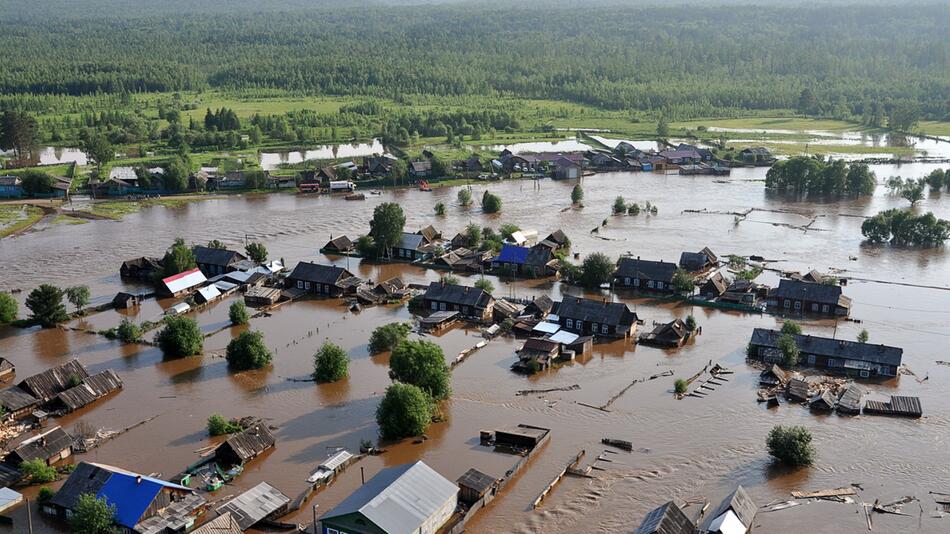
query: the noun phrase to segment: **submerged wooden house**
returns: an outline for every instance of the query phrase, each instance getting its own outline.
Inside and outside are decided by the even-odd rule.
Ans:
[[[895,377],[902,361],[903,348],[807,335],[792,335],[800,354],[800,364],[837,373],[863,378],[880,377]],[[777,341],[783,334],[778,330],[755,328],[749,343],[749,358],[769,363],[782,361],[783,355]]]
[[[42,405],[55,398],[62,392],[81,384],[83,380],[89,377],[87,370],[76,358],[65,363],[28,377],[21,381],[18,386],[21,390],[39,400]]]
[[[74,439],[61,426],[56,426],[46,432],[23,441],[5,457],[4,462],[13,467],[19,467],[22,463],[40,459],[45,465],[51,466],[62,460],[71,456]]]
[[[259,422],[238,433],[233,435],[219,445],[214,451],[213,457],[221,466],[241,465],[275,446],[276,439],[264,423]]]
[[[677,318],[671,322],[657,325],[653,330],[640,336],[639,342],[649,345],[668,348],[675,348],[680,347],[684,344],[692,337],[693,333],[687,326],[683,320]]]
[[[694,534],[695,525],[672,500],[654,509],[646,515],[634,534]]]
[[[53,408],[62,410],[68,413],[82,408],[122,388],[124,384],[112,368],[85,378],[81,383],[58,394],[54,400],[50,403]]]

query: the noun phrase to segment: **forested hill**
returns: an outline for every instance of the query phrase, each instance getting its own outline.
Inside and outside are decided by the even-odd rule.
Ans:
[[[142,8],[122,15],[77,16],[78,0],[69,9],[39,2],[19,11],[15,2],[4,1],[0,24],[0,53],[5,61],[0,76],[2,94],[166,91],[209,88],[276,88],[327,94],[352,94],[397,98],[402,94],[498,94],[577,101],[613,109],[661,109],[676,117],[710,115],[729,109],[805,108],[813,113],[864,113],[870,105],[917,105],[925,118],[950,118],[950,7],[946,2],[931,4],[798,7],[735,5],[633,6],[506,8],[495,5],[378,6],[379,2],[348,2],[341,8],[326,2],[291,1],[282,12],[269,0],[258,2],[259,12],[253,13],[246,2],[232,12],[223,1],[194,2],[204,10],[151,12],[136,0],[128,5]],[[115,0],[89,0],[87,7],[108,5]]]

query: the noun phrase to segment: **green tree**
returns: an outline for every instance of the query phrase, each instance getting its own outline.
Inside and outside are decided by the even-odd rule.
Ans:
[[[670,133],[670,129],[668,121],[665,117],[661,117],[657,124],[656,130],[657,136],[664,139],[669,137]]]
[[[867,343],[869,339],[869,334],[867,330],[866,329],[862,329],[860,333],[857,336],[857,341],[861,343]]]
[[[113,160],[115,156],[115,149],[105,136],[96,134],[90,137],[84,141],[83,150],[89,160],[93,162],[96,166],[97,172],[101,174],[103,166],[107,164]]]
[[[520,231],[520,227],[514,224],[507,223],[502,225],[499,229],[499,233],[503,239],[507,240],[512,238],[513,233]]]
[[[9,323],[17,319],[18,312],[18,302],[8,293],[0,292],[0,324]]]
[[[426,341],[412,341],[406,340],[401,342],[393,349],[390,359],[390,377],[401,382],[419,387],[435,400],[441,400],[446,398],[451,394],[449,368],[445,361],[445,356],[440,346],[434,343]]]
[[[434,210],[437,216],[445,216],[447,211],[446,206],[443,202],[437,202],[434,207]]]
[[[458,203],[462,206],[467,206],[471,205],[473,201],[471,192],[469,188],[464,187],[458,191],[457,197]]]
[[[249,323],[249,314],[246,306],[243,301],[236,301],[229,306],[229,320],[234,325],[243,325]]]
[[[219,414],[214,412],[207,420],[207,429],[210,436],[217,436],[240,432],[244,429],[238,424],[229,421]]]
[[[452,274],[444,274],[440,279],[442,283],[454,285],[459,285],[460,281],[458,277]]]
[[[924,192],[925,180],[907,180],[907,181],[900,191],[902,198],[910,202],[911,206],[914,206],[924,198]]]
[[[782,334],[797,335],[802,335],[802,329],[800,325],[796,322],[792,320],[785,320],[782,325],[781,332]]]
[[[348,375],[348,367],[350,359],[346,351],[337,345],[330,342],[325,342],[314,356],[314,366],[313,377],[320,382],[335,382],[344,378]]]
[[[245,249],[248,257],[255,262],[260,264],[267,261],[268,253],[267,249],[262,243],[256,242],[250,242]]]
[[[783,356],[783,366],[787,368],[792,368],[798,365],[800,353],[794,338],[789,334],[783,334],[778,339],[777,344]]]
[[[790,466],[803,466],[810,465],[814,462],[815,451],[813,446],[811,433],[805,428],[800,426],[787,426],[777,425],[769,433],[767,439],[767,446],[769,454],[780,461]]]
[[[688,390],[688,384],[685,380],[681,378],[677,378],[674,383],[674,389],[675,393],[680,395],[685,394]]]
[[[52,190],[52,186],[56,181],[50,174],[39,171],[31,170],[20,175],[21,181],[21,189],[29,196],[34,196],[38,194],[49,194]]]
[[[134,343],[140,341],[143,334],[142,330],[135,322],[128,318],[123,318],[116,330],[118,339],[126,343]]]
[[[216,239],[213,240],[209,241],[207,245],[206,244],[207,248],[218,249],[227,249],[227,248],[226,244]]]
[[[612,209],[614,214],[624,214],[627,210],[627,206],[625,201],[622,196],[616,196]]]
[[[249,140],[253,145],[257,145],[261,144],[263,137],[263,133],[260,128],[260,127],[255,125],[249,132]]]
[[[572,204],[577,204],[581,203],[584,197],[584,192],[580,184],[576,184],[573,188],[571,194],[571,198]]]
[[[22,111],[6,110],[0,117],[0,150],[12,150],[16,159],[29,159],[39,144],[39,128],[36,119],[27,113]]]
[[[165,170],[162,176],[162,185],[165,190],[175,192],[179,192],[187,190],[189,185],[189,179],[190,169],[188,164],[180,157],[176,157],[164,167]]]
[[[694,290],[694,284],[693,277],[688,272],[681,268],[678,268],[675,272],[672,279],[672,284],[674,289],[679,292],[691,294]]]
[[[950,184],[947,180],[947,176],[943,169],[934,169],[925,179],[931,190],[936,192],[941,190],[945,184]]]
[[[798,99],[798,111],[807,116],[816,113],[818,108],[818,101],[813,91],[809,88],[803,88]]]
[[[82,285],[70,287],[65,290],[65,294],[68,301],[75,306],[78,312],[81,312],[84,307],[89,304],[91,295],[88,286]]]
[[[371,334],[369,342],[369,351],[371,355],[393,350],[398,344],[407,339],[412,327],[407,323],[394,322],[376,327]]]
[[[596,252],[589,255],[583,260],[579,282],[583,285],[589,288],[597,288],[610,281],[615,270],[615,266],[612,260],[606,255],[600,252]]]
[[[502,202],[500,197],[486,190],[483,195],[481,204],[483,212],[491,214],[500,212],[502,207]]]
[[[402,236],[406,220],[404,212],[399,204],[391,202],[387,202],[379,205],[374,209],[373,217],[370,223],[370,230],[369,234],[372,238],[378,250],[388,255],[393,247],[398,244]]]
[[[241,371],[245,370],[262,368],[270,363],[272,356],[264,343],[262,333],[254,331],[245,331],[229,343],[226,350],[226,358],[229,365],[233,370]]]
[[[686,319],[684,320],[684,324],[688,332],[694,332],[697,327],[697,323],[693,315],[688,315]]]
[[[63,303],[64,293],[60,288],[47,284],[42,284],[28,295],[25,301],[25,305],[31,312],[30,318],[44,327],[51,327],[70,318]]]
[[[115,525],[116,507],[108,503],[105,498],[98,498],[92,493],[86,493],[79,496],[72,510],[72,515],[69,521],[72,531],[77,534],[113,534],[117,532]]]
[[[197,266],[194,254],[191,248],[186,245],[183,239],[179,237],[166,252],[162,260],[163,272],[164,276],[171,276],[196,268]]]
[[[47,465],[43,459],[36,458],[22,462],[19,468],[22,473],[34,484],[47,483],[55,481],[58,477],[57,472],[55,468]]]
[[[165,357],[173,358],[190,356],[199,354],[202,350],[204,337],[197,322],[192,318],[181,316],[175,316],[166,318],[164,327],[154,337]]]
[[[464,234],[466,238],[469,249],[474,250],[478,248],[481,237],[481,231],[477,224],[470,223],[466,226]]]
[[[424,434],[430,423],[433,415],[433,403],[430,397],[419,387],[409,384],[395,383],[388,387],[384,396],[377,407],[376,418],[382,437],[386,439],[397,439]]]
[[[374,258],[378,256],[379,249],[371,236],[367,235],[363,235],[358,238],[355,244],[355,249],[360,256],[366,258]]]
[[[55,491],[51,488],[47,486],[40,487],[37,497],[37,501],[42,504],[47,502],[55,495]]]
[[[482,290],[490,294],[494,291],[494,287],[491,281],[485,278],[482,278],[474,283],[474,287]]]

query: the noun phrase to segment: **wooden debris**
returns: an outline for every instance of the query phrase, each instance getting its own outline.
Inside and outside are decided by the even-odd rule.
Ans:
[[[823,490],[811,491],[810,492],[797,490],[791,492],[792,497],[797,499],[814,498],[839,497],[842,496],[852,496],[857,494],[853,487],[848,486],[840,488]]]
[[[628,441],[609,438],[602,438],[602,443],[611,446],[630,452],[633,450],[633,446],[632,442]]]
[[[581,386],[578,384],[574,384],[569,386],[552,388],[544,389],[538,389],[520,390],[516,392],[516,396],[523,396],[535,394],[546,393],[558,391],[573,391],[581,389]]]

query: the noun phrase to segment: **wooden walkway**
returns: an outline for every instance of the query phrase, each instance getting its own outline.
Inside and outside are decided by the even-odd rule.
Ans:
[[[922,409],[920,401],[918,397],[897,396],[891,396],[890,401],[886,402],[874,401],[870,400],[866,402],[864,410],[865,414],[887,415],[918,418],[922,417]]]

